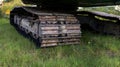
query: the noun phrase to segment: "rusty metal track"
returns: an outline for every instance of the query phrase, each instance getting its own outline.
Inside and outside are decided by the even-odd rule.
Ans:
[[[60,45],[78,44],[80,41],[81,34],[81,30],[79,22],[74,15],[65,13],[52,12],[47,11],[37,10],[37,9],[33,7],[34,8],[23,7],[19,7],[14,9],[11,11],[10,19],[10,23],[19,31],[26,36],[30,36],[36,43],[38,45],[41,47],[55,46]]]

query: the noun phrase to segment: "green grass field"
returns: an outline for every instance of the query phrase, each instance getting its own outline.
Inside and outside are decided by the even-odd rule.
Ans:
[[[28,39],[19,34],[9,23],[9,19],[1,18],[0,19],[0,67],[120,67],[120,38],[110,35],[105,35],[93,33],[89,31],[82,31],[82,35],[80,44],[76,45],[64,46],[60,46],[48,48],[41,48],[37,49],[34,43]],[[3,6],[0,10],[3,14],[1,15],[5,14],[6,10],[10,10],[15,6],[21,5],[20,0],[13,0],[12,2],[6,3]],[[114,12],[113,8],[106,8],[102,7],[97,9],[95,8],[89,8],[89,10],[96,10],[105,11],[109,13],[118,14],[120,13],[115,11]]]
[[[48,48],[42,48],[36,49],[35,45],[33,42],[19,34],[9,23],[9,19],[6,19],[0,18],[0,67],[120,67],[120,39],[117,37],[109,35],[96,34],[88,31],[83,31],[81,41],[81,43],[77,45],[64,46],[60,46]]]

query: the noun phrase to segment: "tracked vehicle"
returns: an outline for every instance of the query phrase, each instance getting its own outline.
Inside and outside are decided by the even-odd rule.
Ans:
[[[81,6],[82,7],[86,7],[108,5],[112,5],[119,4],[119,0],[116,1],[110,0],[101,1],[97,0],[98,1],[90,0],[22,0],[24,4],[30,4],[37,5],[36,7],[28,6],[30,7],[26,6],[16,7],[11,11],[10,16],[10,21],[11,25],[13,25],[19,32],[23,34],[27,37],[29,37],[33,39],[37,45],[37,46],[41,47],[45,47],[61,45],[79,44],[81,35],[81,24],[87,24],[93,28],[95,30],[100,32],[102,31],[103,33],[103,29],[105,29],[105,25],[106,23],[103,24],[103,27],[101,24],[97,23],[96,22],[98,21],[103,22],[103,20],[98,20],[95,22],[92,22],[94,21],[96,17],[95,16],[105,17],[105,18],[109,16],[110,19],[114,19],[114,17],[112,16],[106,15],[104,15],[104,13],[101,14],[101,13],[92,12],[82,11],[77,12],[77,7]],[[104,30],[107,33],[109,33],[108,30]],[[115,21],[116,20],[119,20],[117,19],[115,17]],[[83,16],[86,14],[87,14],[87,16]],[[100,26],[98,29],[97,26]],[[114,32],[111,33],[115,34]],[[109,26],[111,26],[110,24]],[[118,28],[117,30],[119,30]],[[90,22],[92,23],[89,23]]]

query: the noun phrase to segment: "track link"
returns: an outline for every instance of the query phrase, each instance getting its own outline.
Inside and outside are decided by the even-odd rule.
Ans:
[[[19,31],[26,36],[30,37],[34,40],[37,45],[41,47],[45,47],[61,45],[78,44],[80,43],[81,32],[80,27],[79,21],[77,20],[75,16],[71,14],[59,13],[46,11],[38,10],[34,8],[20,7],[18,7],[14,9],[11,12],[10,19],[10,23]]]

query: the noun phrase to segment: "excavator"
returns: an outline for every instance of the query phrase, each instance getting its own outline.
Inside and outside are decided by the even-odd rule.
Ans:
[[[80,7],[86,7],[103,6],[114,5],[118,5],[120,4],[120,0],[23,0],[21,1],[25,4],[35,5],[37,6],[25,6],[15,7],[10,13],[10,24],[13,25],[18,32],[31,39],[35,42],[38,47],[46,47],[62,45],[80,44],[81,34],[82,34],[81,29],[81,27],[89,25],[88,26],[90,27],[95,31],[102,33],[117,35],[119,36],[120,34],[120,26],[119,22],[120,20],[120,16],[115,15],[102,12],[94,11],[77,11],[77,8]]]

